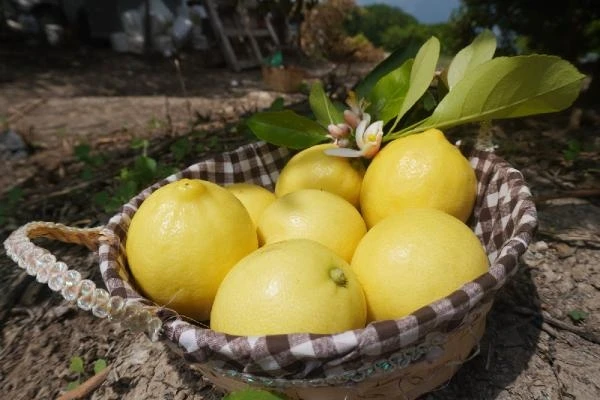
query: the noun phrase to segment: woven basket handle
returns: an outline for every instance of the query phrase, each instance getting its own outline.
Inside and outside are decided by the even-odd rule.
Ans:
[[[35,221],[22,226],[16,230],[5,240],[4,245],[7,254],[16,264],[39,282],[48,285],[50,289],[61,294],[66,300],[75,304],[82,310],[89,311],[98,318],[106,318],[119,323],[126,328],[137,331],[145,331],[153,342],[158,340],[163,322],[156,316],[157,307],[147,306],[134,301],[126,301],[122,296],[111,296],[105,289],[97,288],[93,281],[81,278],[81,274],[77,270],[69,269],[65,263],[57,260],[55,256],[48,251],[34,244],[31,239],[43,237],[67,243],[82,245],[93,251],[97,251],[100,243],[114,240],[114,234],[104,227],[84,228],[77,228],[56,223]]]

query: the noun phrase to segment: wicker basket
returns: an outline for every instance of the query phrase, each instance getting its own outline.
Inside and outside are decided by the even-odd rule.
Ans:
[[[281,392],[293,399],[413,399],[446,383],[461,365],[476,353],[485,328],[485,320],[496,292],[516,270],[519,257],[527,248],[537,224],[536,209],[521,173],[493,153],[475,150],[468,156],[478,178],[478,196],[473,215],[469,223],[484,245],[491,264],[489,272],[463,286],[451,294],[401,319],[375,322],[362,329],[330,335],[293,334],[256,337],[239,337],[222,334],[188,322],[170,310],[153,304],[139,294],[128,272],[124,249],[129,221],[141,203],[155,189],[183,177],[206,179],[217,183],[252,182],[272,189],[282,167],[292,154],[286,149],[258,142],[195,164],[144,190],[123,207],[105,226],[82,229],[46,222],[31,222],[14,231],[5,243],[8,255],[22,268],[70,301],[100,317],[107,317],[131,329],[146,330],[151,340],[162,340],[184,357],[191,367],[200,371],[218,387],[228,391],[250,386]],[[32,243],[30,239],[43,236],[66,242],[82,244],[98,252],[100,269],[108,291],[96,287],[45,250]]]

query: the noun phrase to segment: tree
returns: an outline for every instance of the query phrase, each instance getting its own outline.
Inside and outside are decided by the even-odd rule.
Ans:
[[[560,2],[542,2],[534,0],[463,0],[459,10],[452,16],[450,24],[456,38],[457,50],[469,43],[482,28],[490,28],[499,33],[499,45],[497,54],[530,53],[534,52],[557,55],[572,62],[591,77],[591,83],[578,100],[583,104],[598,104],[600,89],[600,9],[599,0],[564,0]]]
[[[346,29],[350,35],[362,34],[376,46],[381,47],[390,52],[400,48],[423,43],[433,35],[446,42],[452,39],[447,23],[439,24],[422,24],[414,17],[398,8],[383,4],[375,4],[363,7],[355,8],[345,22]],[[457,46],[444,46],[441,53],[448,53],[448,49],[453,49]]]
[[[419,24],[415,17],[408,14],[397,8],[382,4],[374,4],[367,6],[354,9],[345,24],[347,30],[349,34],[354,35],[361,33],[376,46],[380,47],[384,47],[388,50],[392,50],[396,47],[389,43],[389,38],[385,38],[387,29],[394,27],[394,31],[390,34],[403,39],[407,34],[415,26]]]
[[[407,46],[412,42],[423,43],[429,38],[430,34],[426,28],[425,30],[423,25],[414,24],[406,26],[398,25],[393,25],[386,28],[381,34],[381,46],[387,50],[392,51],[398,48],[403,48]]]
[[[589,53],[600,51],[600,3],[596,0],[566,0],[558,2],[542,2],[534,0],[463,0],[460,8],[451,21],[455,33],[460,39],[461,47],[469,43],[483,27],[499,31],[499,50],[504,53],[527,52],[538,52],[558,55],[574,63]]]
[[[310,57],[325,59],[338,63],[345,63],[353,61],[379,61],[383,56],[383,52],[373,46],[367,38],[359,32],[355,34],[349,33],[344,23],[357,7],[354,0],[328,0],[319,4],[309,11],[301,27],[301,42],[302,50]]]

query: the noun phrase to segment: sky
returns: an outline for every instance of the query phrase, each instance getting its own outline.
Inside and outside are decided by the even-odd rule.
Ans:
[[[357,3],[362,6],[378,3],[388,4],[388,5],[402,9],[405,12],[414,16],[423,24],[429,24],[445,22],[448,20],[452,10],[458,8],[461,0],[357,0]]]

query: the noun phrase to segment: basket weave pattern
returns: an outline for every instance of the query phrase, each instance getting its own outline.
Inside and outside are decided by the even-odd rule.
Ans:
[[[165,338],[180,345],[189,362],[210,363],[224,369],[235,369],[258,375],[297,379],[337,375],[378,359],[397,350],[416,344],[434,331],[445,333],[459,326],[472,309],[503,285],[508,277],[515,272],[519,255],[525,251],[536,225],[536,210],[521,173],[493,154],[475,151],[469,158],[478,178],[478,197],[471,225],[484,244],[491,263],[490,272],[448,296],[400,320],[375,322],[365,328],[334,335],[313,335],[307,334],[275,335],[252,338],[228,336],[185,322],[166,309],[162,313]],[[183,178],[199,178],[222,184],[237,182],[253,182],[272,189],[281,169],[291,154],[287,150],[259,142],[193,165],[159,182],[142,192],[123,207],[121,212],[112,218],[107,225],[107,229],[114,232],[118,240],[102,244],[99,250],[101,272],[111,294],[146,302],[134,287],[127,271],[124,248],[129,221],[143,200],[154,190],[170,182]]]
[[[163,340],[174,345],[191,364],[197,364],[205,373],[210,370],[250,382],[256,378],[266,385],[296,384],[298,380],[315,386],[357,382],[386,370],[386,362],[390,369],[405,368],[416,362],[440,358],[453,334],[460,330],[472,332],[476,344],[482,333],[485,316],[495,293],[516,270],[519,256],[526,250],[536,226],[536,209],[520,172],[496,155],[482,151],[473,151],[469,158],[478,178],[478,196],[474,212],[469,224],[485,246],[491,265],[488,273],[462,287],[447,297],[439,300],[399,320],[373,322],[364,328],[332,335],[295,334],[254,337],[239,337],[222,334],[186,321],[167,309],[159,308],[157,313],[163,321]],[[100,268],[109,292],[135,302],[152,305],[135,288],[128,272],[124,249],[129,222],[142,201],[155,189],[182,178],[199,178],[222,184],[238,182],[254,182],[272,190],[281,169],[292,154],[288,151],[259,141],[195,164],[159,182],[142,192],[123,207],[107,224],[106,230],[115,234],[113,239],[99,245]]]

